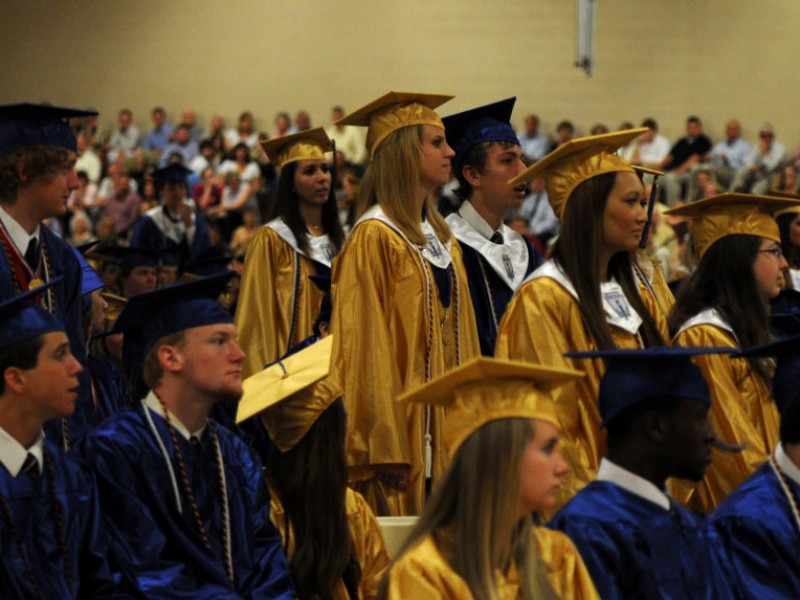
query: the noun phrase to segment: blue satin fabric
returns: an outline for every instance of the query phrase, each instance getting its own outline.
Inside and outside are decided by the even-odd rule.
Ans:
[[[96,490],[90,477],[69,457],[45,440],[46,460],[52,461],[58,500],[63,517],[67,557],[75,580],[71,592],[68,591],[63,555],[58,542],[58,533],[52,496],[45,471],[34,483],[24,472],[13,478],[4,467],[0,465],[0,491],[12,515],[15,527],[21,538],[28,564],[44,598],[101,598],[122,597],[114,591],[115,586],[107,559],[108,549],[108,537],[101,521]],[[27,577],[23,561],[5,515],[0,515],[0,596],[4,599],[41,597]]]
[[[177,433],[190,482],[212,549],[208,552],[195,524],[190,504],[181,484],[180,474],[165,421],[155,413],[149,412],[173,463],[183,506],[183,514],[179,514],[169,474],[163,455],[139,405],[114,415],[84,439],[77,449],[81,456],[95,471],[103,510],[106,514],[114,559],[121,567],[125,585],[148,598],[294,598],[287,560],[281,548],[281,537],[269,520],[269,495],[261,473],[261,465],[253,451],[223,427],[217,426],[227,484],[235,585],[230,582],[225,571],[221,523],[221,502],[213,443],[207,430],[199,450]]]
[[[800,533],[792,515],[790,504],[769,464],[765,463],[747,480],[724,500],[709,519],[721,540],[731,566],[738,599],[790,598],[800,598]],[[796,497],[800,497],[800,486],[789,480],[790,485]]]
[[[557,513],[547,526],[565,532],[574,542],[590,573],[601,598],[608,600],[632,598],[654,599],[720,600],[734,597],[727,583],[727,573],[718,553],[718,542],[710,531],[704,518],[676,505],[673,511],[667,511],[657,505],[629,492],[614,483],[594,481],[581,491]]]
[[[130,242],[131,246],[151,249],[159,251],[170,248],[174,243],[166,237],[154,219],[147,215],[142,215],[134,224]],[[190,261],[197,259],[212,247],[207,224],[203,217],[197,213],[195,234],[191,244],[184,244],[177,247],[178,257],[177,261],[180,272],[184,270]]]
[[[469,290],[474,309],[481,351],[482,356],[494,356],[497,335],[497,326],[502,319],[510,300],[514,293],[474,248],[462,243],[461,245],[464,265],[467,275]],[[542,263],[542,258],[531,242],[524,237],[527,246],[529,259],[525,278]],[[481,261],[486,275],[487,289],[481,269]],[[497,318],[497,325],[495,324],[492,308],[493,302]]]

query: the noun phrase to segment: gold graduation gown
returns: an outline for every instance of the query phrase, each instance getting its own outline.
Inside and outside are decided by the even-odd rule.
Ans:
[[[712,401],[709,418],[716,433],[724,440],[748,444],[740,453],[731,454],[713,451],[712,464],[707,468],[704,478],[698,483],[678,479],[670,481],[670,490],[674,498],[692,509],[710,514],[729,494],[766,461],[780,440],[780,418],[768,384],[759,373],[753,371],[746,359],[720,355],[700,355],[693,358],[702,371],[709,385]],[[738,343],[728,325],[714,310],[707,310],[688,321],[673,339],[674,345],[688,347],[701,346],[738,347]]]
[[[235,320],[239,344],[246,354],[243,364],[243,379],[259,371],[267,364],[283,356],[290,347],[312,335],[314,322],[318,315],[323,294],[308,277],[317,273],[310,258],[301,254],[274,229],[268,225],[261,227],[248,247],[240,288]]]
[[[371,600],[377,596],[380,580],[391,559],[386,548],[382,532],[376,518],[361,495],[348,488],[346,492],[345,507],[355,553],[361,567],[361,578],[359,586],[359,600]],[[270,511],[270,519],[281,534],[287,557],[291,559],[293,548],[292,534],[282,506],[276,495],[272,492]],[[341,579],[334,594],[334,600],[350,600],[344,583]]]
[[[442,441],[443,408],[394,402],[400,393],[438,376],[480,353],[472,306],[458,243],[451,237],[452,290],[450,306],[446,310],[442,305],[431,265],[375,207],[354,228],[333,267],[332,287],[333,301],[332,327],[334,335],[331,375],[343,389],[348,416],[347,456],[351,480],[378,516],[418,515],[424,503],[426,418],[430,417],[430,433],[432,437],[432,475],[435,481],[443,472],[447,462]],[[382,464],[406,464],[411,466],[409,488],[403,492],[386,487],[375,479],[375,467]],[[384,219],[370,218],[374,213]]]
[[[553,271],[554,265],[550,260],[536,271],[514,296],[501,323],[495,353],[497,357],[576,369],[585,372],[586,376],[562,388],[557,394],[557,410],[564,444],[560,445],[560,450],[570,469],[563,479],[555,510],[542,516],[549,517],[587,484],[594,480],[602,457],[605,453],[605,434],[600,428],[600,417],[597,398],[600,380],[605,370],[601,360],[567,358],[562,355],[568,351],[597,349],[596,345],[585,325],[572,287],[561,272]],[[648,261],[642,265],[647,271],[640,271],[647,279],[639,278],[639,292],[664,339],[669,339],[666,316],[674,301],[659,266]],[[641,346],[638,336],[610,324],[610,328],[615,344],[620,348],[636,348]],[[549,265],[549,271],[542,270]]]
[[[428,536],[401,557],[389,573],[387,598],[392,599],[426,599],[437,598],[459,600],[468,600],[474,598],[465,581],[455,573],[441,553],[433,540],[432,536]],[[599,598],[589,574],[575,546],[564,533],[534,526],[533,530],[538,555],[544,564],[547,580],[559,598],[574,600],[586,600]],[[498,597],[504,600],[513,600],[518,597],[519,583],[517,570],[513,565],[506,574],[498,574]]]

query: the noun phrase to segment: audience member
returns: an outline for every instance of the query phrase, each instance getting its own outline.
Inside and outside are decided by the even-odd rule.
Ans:
[[[518,132],[517,135],[524,155],[528,161],[535,161],[540,159],[549,152],[551,145],[551,141],[548,136],[539,130],[540,122],[538,115],[530,114],[525,117],[524,124],[524,129]]]
[[[632,165],[654,169],[660,169],[669,154],[670,148],[669,141],[658,133],[658,124],[653,118],[647,118],[642,121],[641,127],[648,127],[648,131],[644,133],[635,140],[636,147],[630,159]]]
[[[329,138],[336,143],[337,152],[342,152],[345,158],[348,163],[361,165],[367,161],[367,155],[365,141],[358,127],[342,125],[336,123],[345,116],[345,110],[340,106],[335,106],[332,110],[332,125],[326,128],[325,131]]]
[[[770,188],[772,175],[777,172],[787,162],[787,153],[784,145],[775,139],[775,132],[771,125],[765,123],[759,130],[759,141],[757,147],[752,149],[745,166],[737,171],[729,189],[735,192],[751,192],[755,194],[766,194]]]
[[[162,150],[158,163],[160,169],[168,165],[175,153],[181,156],[183,164],[188,166],[199,154],[199,148],[198,143],[191,138],[191,131],[189,126],[182,124],[175,129],[173,141],[169,142]]]
[[[107,164],[116,163],[121,159],[123,160],[133,158],[134,152],[139,148],[140,142],[140,131],[133,123],[133,114],[130,109],[124,108],[118,112],[118,125],[116,129],[112,131],[107,144],[105,148],[106,152],[106,160]]]
[[[686,135],[677,141],[672,147],[669,153],[658,168],[662,169],[666,172],[662,178],[662,186],[665,203],[670,207],[674,206],[679,199],[685,199],[684,187],[688,188],[692,173],[692,168],[701,162],[705,156],[711,149],[711,143],[708,137],[703,134],[701,120],[695,116],[689,116],[686,122]]]

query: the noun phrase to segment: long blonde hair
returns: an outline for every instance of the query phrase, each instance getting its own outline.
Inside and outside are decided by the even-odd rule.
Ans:
[[[395,224],[412,243],[422,246],[426,245],[427,241],[420,226],[421,216],[417,211],[417,199],[421,174],[422,138],[423,126],[415,125],[399,129],[391,133],[378,147],[365,173],[359,192],[357,203],[357,218],[361,217],[372,205],[379,204]],[[424,211],[440,242],[445,243],[451,238],[450,229],[438,210],[432,198],[429,196],[425,198]]]
[[[458,450],[451,464],[429,499],[419,520],[388,569],[382,583],[379,598],[386,598],[389,574],[394,563],[429,534],[451,567],[465,582],[476,600],[499,600],[497,570],[504,572],[514,563],[520,578],[519,597],[524,599],[557,598],[545,575],[546,567],[537,556],[531,515],[519,518],[520,468],[524,450],[535,434],[535,422],[529,419],[509,418],[489,422],[471,434]]]

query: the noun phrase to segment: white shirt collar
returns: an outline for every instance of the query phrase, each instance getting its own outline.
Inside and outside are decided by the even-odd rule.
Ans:
[[[782,472],[790,479],[800,486],[800,469],[784,451],[782,444],[778,444],[775,451],[775,459]]]
[[[606,458],[602,458],[597,475],[596,480],[610,482],[616,484],[629,492],[655,504],[668,511],[670,510],[670,500],[666,493],[658,488],[650,482],[639,476],[623,468]]]
[[[206,423],[198,431],[190,432],[186,426],[172,413],[168,411],[170,422],[181,435],[188,441],[193,437],[201,438],[206,428]],[[150,390],[144,400],[146,406],[152,411],[161,417],[165,419],[163,408],[161,403],[153,391]]]
[[[12,241],[23,257],[27,249],[31,238],[36,238],[39,242],[40,232],[40,225],[37,225],[32,235],[27,233],[23,227],[0,205],[0,220],[3,224]]]
[[[17,477],[27,457],[28,453],[32,454],[36,460],[41,473],[43,461],[43,448],[44,434],[42,430],[34,443],[30,448],[26,449],[13,437],[4,429],[0,428],[0,461],[10,473],[12,477]]]
[[[493,234],[497,232],[502,233],[502,226],[495,231],[482,216],[478,213],[469,200],[463,202],[458,212],[461,217],[479,233],[488,240],[490,240]]]

